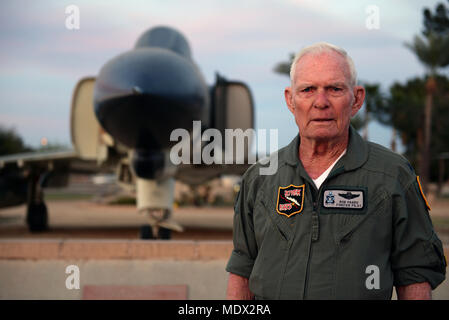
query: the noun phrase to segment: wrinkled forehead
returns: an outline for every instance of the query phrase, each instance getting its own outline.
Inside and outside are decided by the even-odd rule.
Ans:
[[[294,79],[294,83],[303,82],[325,82],[327,81],[334,82],[332,81],[345,82],[349,87],[351,82],[350,68],[345,58],[340,54],[333,51],[328,52],[312,53],[307,53],[297,61]]]

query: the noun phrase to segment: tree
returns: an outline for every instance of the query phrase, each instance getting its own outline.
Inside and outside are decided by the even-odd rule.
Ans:
[[[379,84],[375,83],[361,82],[366,91],[365,102],[364,101],[365,109],[363,124],[364,131],[362,136],[368,141],[368,126],[371,116],[374,116],[375,119],[379,120],[380,111],[385,110],[385,97],[381,92]]]
[[[14,129],[10,129],[0,126],[0,155],[5,155],[24,152],[32,151],[32,149],[24,144],[22,138],[18,135]]]
[[[389,94],[384,101],[384,104],[374,112],[378,121],[386,125],[392,126],[399,134],[405,149],[404,155],[408,158],[415,168],[420,161],[420,155],[423,148],[424,140],[424,114],[425,110],[424,105],[426,97],[426,90],[425,85],[428,78],[415,78],[409,80],[403,84],[397,82],[392,85],[389,90]],[[438,176],[436,159],[438,154],[449,150],[449,130],[447,130],[447,123],[449,123],[449,89],[449,79],[444,76],[437,75],[435,78],[436,84],[436,89],[433,103],[434,109],[432,115],[432,137],[429,158],[430,159],[429,180],[435,180]]]
[[[288,61],[282,62],[277,63],[273,70],[276,73],[282,74],[283,75],[288,75],[286,76],[290,77],[290,68],[295,56],[295,54],[294,53],[290,53]]]
[[[422,32],[424,36],[428,36],[429,34],[434,33],[442,35],[447,34],[449,30],[449,13],[444,4],[440,3],[436,6],[435,13],[433,13],[427,8],[423,9],[424,21],[424,29]]]
[[[380,122],[391,126],[396,129],[400,135],[402,142],[405,147],[405,156],[415,165],[417,162],[417,153],[421,149],[423,140],[422,135],[423,104],[425,97],[424,80],[418,78],[409,80],[404,84],[396,82],[390,87],[389,96],[386,101],[386,108],[378,111],[377,115]]]
[[[449,44],[448,11],[443,4],[439,4],[436,9],[434,14],[427,8],[423,9],[424,23],[423,37],[416,35],[411,43],[404,44],[415,53],[421,63],[426,67],[427,79],[425,85],[426,94],[425,101],[423,145],[419,162],[419,169],[424,190],[427,190],[427,183],[429,182],[430,150],[432,127],[432,112],[434,95],[437,89],[435,79],[438,69],[449,65]]]

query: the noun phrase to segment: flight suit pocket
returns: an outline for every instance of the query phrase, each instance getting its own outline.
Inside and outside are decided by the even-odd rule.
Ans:
[[[428,241],[423,242],[424,250],[428,258],[430,265],[435,267],[442,272],[444,272],[447,266],[447,262],[443,251],[443,247],[441,241],[438,237],[434,231],[431,237]]]
[[[292,234],[292,230],[288,225],[285,220],[291,219],[292,222],[295,218],[294,217],[288,218],[280,215],[276,212],[276,208],[272,201],[268,199],[264,196],[262,196],[260,201],[265,211],[270,222],[270,226],[275,230],[276,230],[281,240],[288,242],[290,241]]]
[[[285,269],[286,259],[288,258],[287,249],[288,248],[287,241],[282,233],[267,219],[265,225],[265,232],[261,240],[259,238],[258,249],[258,253],[249,279],[251,291],[256,295],[258,299],[278,299],[279,295],[280,282]]]
[[[372,200],[368,198],[366,213],[362,215],[350,215],[338,214],[338,225],[337,229],[339,230],[336,235],[336,239],[337,243],[348,241],[352,237],[353,233],[357,230],[369,219],[374,216],[382,215],[385,211],[387,206],[388,194],[385,190],[381,190],[376,193],[376,195],[372,197]]]
[[[250,277],[250,288],[258,299],[278,299],[280,292],[280,284],[288,257],[288,248],[291,235],[282,222],[277,220],[273,213],[274,207],[268,199],[267,200],[262,193],[256,202],[253,218],[254,230],[258,247],[258,253]]]

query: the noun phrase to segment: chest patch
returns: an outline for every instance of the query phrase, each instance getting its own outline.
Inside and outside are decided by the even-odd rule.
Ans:
[[[364,209],[365,197],[363,190],[346,190],[342,189],[329,189],[324,191],[323,200],[323,206],[326,208],[351,209],[357,209],[361,210]]]
[[[278,195],[277,200],[276,211],[280,214],[289,217],[293,216],[295,214],[299,213],[303,210],[305,185],[304,184],[300,186],[290,185],[287,187],[278,187]]]

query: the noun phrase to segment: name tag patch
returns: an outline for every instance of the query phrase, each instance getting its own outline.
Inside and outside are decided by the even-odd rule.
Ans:
[[[333,189],[329,189],[324,191],[323,201],[323,205],[325,208],[348,209],[355,209],[362,210],[364,207],[364,190],[355,190]]]

